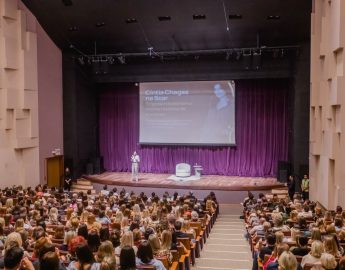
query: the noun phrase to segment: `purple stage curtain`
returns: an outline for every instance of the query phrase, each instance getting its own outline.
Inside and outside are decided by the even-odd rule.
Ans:
[[[125,172],[131,170],[130,156],[135,149],[141,157],[140,171],[156,173],[174,173],[176,164],[183,162],[203,165],[203,174],[249,176],[275,176],[276,174],[278,160],[287,160],[288,150],[288,89],[289,81],[281,79],[269,80],[236,80],[236,147],[192,146],[147,146],[139,145],[139,89],[132,84],[119,87],[111,86],[100,94],[99,112],[100,152],[104,159],[104,166],[107,171],[114,171]]]

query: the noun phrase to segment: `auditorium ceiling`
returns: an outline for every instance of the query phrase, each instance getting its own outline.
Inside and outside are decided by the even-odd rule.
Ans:
[[[311,0],[22,0],[38,19],[40,23],[57,45],[62,49],[67,49],[72,45],[85,54],[100,53],[127,53],[146,52],[151,48],[155,51],[209,50],[263,46],[278,46],[297,45],[310,40],[310,16],[312,7]]]

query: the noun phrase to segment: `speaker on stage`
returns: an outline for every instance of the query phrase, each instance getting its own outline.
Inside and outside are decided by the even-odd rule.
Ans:
[[[278,161],[277,179],[279,182],[286,183],[288,179],[288,177],[291,171],[291,164],[289,162],[285,161]]]
[[[90,163],[90,162],[86,164],[86,173],[87,175],[91,175],[94,174],[94,168],[93,163]]]
[[[96,157],[92,159],[93,168],[94,170],[94,174],[100,174],[104,172],[103,159],[103,157]]]

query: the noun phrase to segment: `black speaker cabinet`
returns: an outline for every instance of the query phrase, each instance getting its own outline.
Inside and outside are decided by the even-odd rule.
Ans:
[[[289,162],[285,161],[278,161],[277,179],[279,182],[286,183],[288,179],[288,177],[291,172],[291,164]]]

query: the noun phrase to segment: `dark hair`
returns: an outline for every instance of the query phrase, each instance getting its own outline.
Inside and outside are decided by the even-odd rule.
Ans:
[[[276,236],[273,234],[269,234],[266,236],[267,244],[273,246],[271,245],[275,245],[276,240]]]
[[[84,239],[88,239],[88,232],[87,225],[85,224],[81,224],[78,229],[77,235],[80,236],[84,237]]]
[[[133,221],[130,226],[129,229],[130,231],[134,231],[136,229],[140,229],[140,227],[138,223]]]
[[[120,246],[120,238],[121,232],[118,230],[114,230],[110,233],[110,237],[109,239],[112,243],[114,248],[116,248],[116,247]]]
[[[99,232],[99,235],[100,239],[102,242],[110,239],[110,235],[109,228],[107,227],[102,227]]]
[[[308,238],[305,236],[299,236],[298,238],[298,242],[300,246],[307,246],[308,242]]]
[[[181,222],[177,220],[177,222],[176,220],[174,226],[176,231],[177,229],[178,231],[181,230],[182,224]]]
[[[123,270],[131,269],[135,269],[136,267],[135,253],[133,247],[129,246],[123,246],[120,253],[120,269]]]
[[[103,188],[103,190],[107,190],[108,186],[106,185],[104,185]]]
[[[97,231],[92,231],[88,234],[87,243],[88,241],[88,245],[92,252],[96,252],[101,244],[99,235],[98,235]]]
[[[41,259],[40,260],[40,270],[59,270],[59,259],[56,253],[52,251],[48,251],[50,252],[45,253]]]
[[[336,208],[336,212],[337,214],[341,214],[343,210],[341,206],[338,205]]]
[[[15,266],[19,265],[23,257],[24,253],[24,252],[21,248],[17,247],[12,247],[5,252],[4,259],[4,264],[5,268],[10,269],[14,268]]]
[[[39,259],[41,259],[46,253],[51,252],[55,252],[55,246],[53,244],[49,243],[46,243],[39,249],[38,254]]]
[[[154,230],[150,227],[149,227],[145,230],[144,237],[147,241],[149,237],[149,236],[154,233]]]
[[[340,218],[336,218],[334,221],[334,225],[337,227],[342,227],[343,225],[343,220]]]
[[[300,229],[302,229],[302,230],[307,228],[307,223],[305,217],[301,216],[299,218],[298,216],[297,222]]]
[[[153,251],[151,246],[148,241],[144,241],[138,246],[137,256],[141,261],[142,262],[148,264],[146,263],[150,263],[153,258]]]
[[[46,224],[44,220],[45,219],[42,219],[37,222],[37,226],[41,226],[45,232],[46,230]],[[40,215],[43,216],[43,214]]]
[[[89,245],[83,244],[79,245],[78,245],[76,249],[76,255],[79,262],[81,266],[80,269],[83,269],[82,265],[85,264],[90,264],[94,263],[95,260],[92,252],[88,246]]]
[[[45,237],[45,231],[43,227],[41,226],[36,226],[33,231],[33,238],[36,240],[40,239],[41,237]]]

